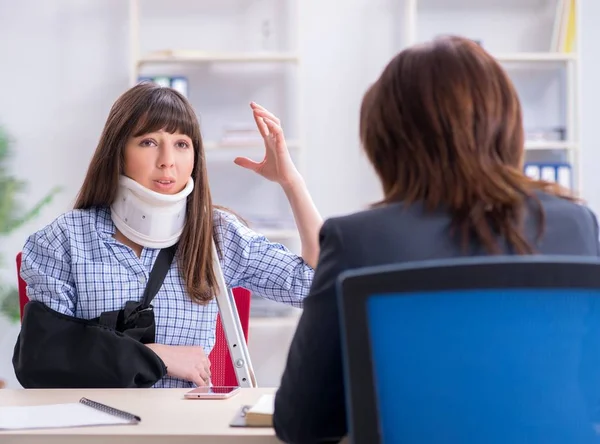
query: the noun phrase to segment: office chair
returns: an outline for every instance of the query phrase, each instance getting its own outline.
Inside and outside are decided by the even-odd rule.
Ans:
[[[209,356],[211,363],[211,381],[214,386],[234,386],[238,385],[238,380],[233,365],[223,327],[221,321],[221,317],[217,316],[215,344]],[[245,341],[248,342],[248,337],[250,310],[251,292],[243,288],[234,288],[233,292],[238,313],[242,327]],[[21,259],[22,254],[20,251],[16,257],[19,297],[20,312],[22,318],[25,305],[28,301],[26,290],[26,282],[20,277]]]
[[[357,443],[526,443],[530,444],[579,443],[600,443],[600,261],[582,258],[522,256],[446,260],[370,268],[348,272],[339,277],[338,288],[350,441]]]

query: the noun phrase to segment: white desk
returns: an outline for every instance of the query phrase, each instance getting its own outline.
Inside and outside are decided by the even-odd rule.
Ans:
[[[142,421],[136,425],[9,431],[0,431],[0,444],[61,444],[84,443],[139,444],[168,443],[222,444],[239,443],[243,444],[278,443],[272,428],[229,428],[229,423],[241,405],[254,403],[263,394],[275,392],[274,388],[258,388],[256,389],[241,389],[240,393],[227,400],[186,400],[182,398],[187,389],[140,389],[106,390],[83,389],[79,390],[6,390],[0,390],[0,406],[36,405],[78,402],[82,396],[140,416]]]

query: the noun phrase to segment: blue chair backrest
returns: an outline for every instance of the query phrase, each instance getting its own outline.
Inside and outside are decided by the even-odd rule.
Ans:
[[[600,285],[566,289],[558,277],[555,288],[546,281],[554,279],[552,275],[544,277],[546,283],[539,288],[532,286],[535,277],[517,274],[524,284],[500,288],[496,285],[471,288],[463,282],[458,289],[449,284],[445,288],[399,291],[390,284],[387,289],[355,286],[362,293],[367,343],[354,344],[363,347],[363,357],[371,372],[362,384],[371,384],[377,416],[378,442],[393,443],[600,443]],[[353,398],[352,385],[357,383],[349,370],[349,399],[352,409],[369,408],[368,401]],[[468,267],[457,267],[455,276],[448,279],[448,283],[469,279]],[[346,346],[346,353],[359,354],[350,341]],[[437,270],[431,269],[429,279],[438,280]],[[600,264],[595,264],[595,271],[600,275]],[[353,328],[346,320],[346,330]],[[402,278],[394,286],[402,286]],[[396,279],[407,276],[401,272]]]

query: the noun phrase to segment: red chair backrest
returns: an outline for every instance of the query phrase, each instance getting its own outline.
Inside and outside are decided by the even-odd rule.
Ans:
[[[214,346],[209,356],[211,364],[211,381],[214,386],[234,386],[239,385],[233,365],[224,331],[222,327],[220,316],[217,316],[216,333],[216,337]],[[248,342],[248,328],[250,313],[251,292],[243,288],[233,288],[234,297],[246,343]]]
[[[29,301],[27,297],[26,289],[26,285],[25,281],[21,278],[20,274],[21,262],[22,253],[20,251],[16,257],[17,272],[18,284],[19,302],[20,308],[20,315],[22,320],[23,315],[23,311],[26,303]]]
[[[233,365],[225,335],[221,322],[220,316],[217,317],[215,344],[209,356],[211,363],[211,381],[214,386],[234,386],[238,385],[237,377]],[[233,292],[245,340],[248,341],[248,337],[250,310],[251,292],[243,288],[234,288]],[[29,300],[27,297],[25,281],[20,277],[21,257],[22,252],[19,252],[16,257],[20,311],[22,318],[25,305]]]

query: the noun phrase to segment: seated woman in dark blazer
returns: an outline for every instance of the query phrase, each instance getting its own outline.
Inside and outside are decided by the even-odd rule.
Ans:
[[[521,107],[515,89],[505,71],[485,50],[470,40],[454,37],[445,37],[404,50],[393,59],[364,97],[360,117],[360,136],[363,147],[381,182],[384,198],[370,210],[326,221],[320,232],[320,257],[309,296],[305,299],[304,310],[290,348],[287,364],[275,402],[274,425],[278,437],[285,442],[300,443],[335,441],[347,433],[341,351],[335,289],[336,278],[344,270],[369,266],[422,260],[495,254],[553,254],[599,256],[598,225],[592,212],[556,185],[532,180],[523,174],[524,134]]]

